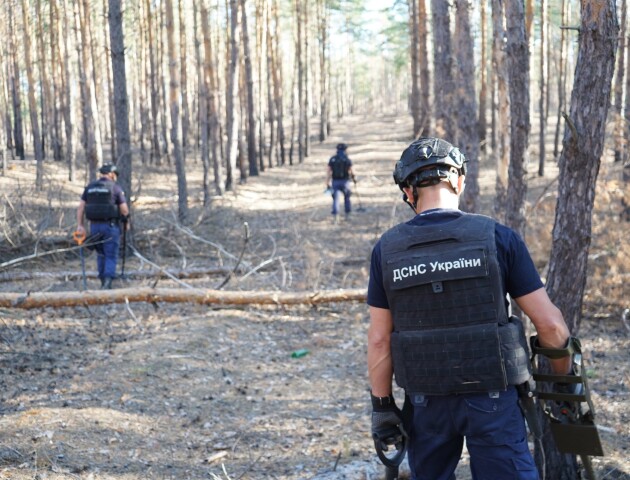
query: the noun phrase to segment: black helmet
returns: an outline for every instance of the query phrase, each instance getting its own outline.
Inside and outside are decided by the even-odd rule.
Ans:
[[[395,183],[401,188],[412,185],[421,186],[426,186],[437,183],[447,176],[448,171],[452,166],[462,175],[466,174],[465,158],[458,148],[439,138],[428,137],[418,139],[409,145],[404,151],[400,159],[396,164],[393,175]],[[429,166],[436,166],[424,175],[419,172]],[[410,178],[414,173],[416,178]]]
[[[343,143],[338,143],[336,147],[338,151],[339,150],[345,151],[348,147],[347,145]]]
[[[101,174],[105,174],[114,173],[118,176],[119,172],[116,166],[117,165],[109,164],[105,164],[100,167],[99,171]]]

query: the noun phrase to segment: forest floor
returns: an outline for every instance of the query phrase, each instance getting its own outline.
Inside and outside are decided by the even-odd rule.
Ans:
[[[0,479],[94,480],[185,479],[378,479],[384,475],[371,443],[366,363],[367,306],[357,301],[312,306],[204,306],[189,304],[119,304],[76,308],[0,309]],[[270,169],[203,208],[200,201],[201,164],[188,159],[191,222],[186,229],[177,226],[175,169],[134,166],[133,231],[128,238],[143,256],[164,268],[187,269],[234,265],[244,246],[245,221],[250,233],[240,268],[223,290],[310,291],[366,287],[372,246],[386,228],[411,216],[391,178],[392,167],[409,141],[410,122],[392,116],[383,118],[349,117],[336,126],[327,142],[314,145],[304,164]],[[583,319],[580,330],[605,457],[592,458],[598,479],[630,479],[630,376],[628,369],[629,334],[627,318],[630,265],[630,223],[621,219],[621,167],[606,159],[602,165],[596,201]],[[71,238],[77,201],[84,183],[69,184],[61,167],[46,163],[46,189],[35,192],[33,162],[13,162],[0,183],[3,236],[0,240],[1,262],[42,251],[46,238]],[[535,261],[544,274],[553,223],[557,169],[550,161],[546,177],[529,174],[528,223],[526,238]],[[77,250],[39,257],[4,270],[0,292],[74,291],[82,289],[81,277],[6,281],[11,275],[47,272],[81,272],[80,255]],[[348,142],[357,177],[352,216],[334,225],[330,212],[331,197],[324,194],[326,163],[339,141]],[[482,213],[491,214],[494,180],[484,167],[481,179]],[[216,288],[225,280],[222,275],[183,280],[193,287]],[[156,286],[156,278],[117,279],[114,287]],[[129,254],[125,271],[151,270],[148,263]],[[457,472],[459,480],[470,478],[465,452]],[[182,287],[169,278],[160,278],[160,287]],[[86,258],[87,270],[95,270],[93,253]],[[306,356],[292,358],[293,351],[308,350]],[[97,280],[88,279],[88,288],[97,289]]]

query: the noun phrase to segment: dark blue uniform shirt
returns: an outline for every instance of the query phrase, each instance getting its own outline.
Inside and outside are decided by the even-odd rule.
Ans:
[[[498,260],[505,292],[513,298],[517,298],[533,292],[541,288],[543,284],[525,244],[521,237],[513,230],[497,222],[495,229],[495,237],[497,248]],[[390,309],[383,284],[380,239],[374,247],[372,252],[367,301],[368,305],[379,308]],[[432,209],[417,215],[407,223],[418,226],[445,223],[460,217],[464,213],[458,210]]]

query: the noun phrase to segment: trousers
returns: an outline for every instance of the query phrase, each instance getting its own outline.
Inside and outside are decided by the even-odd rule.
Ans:
[[[116,271],[117,261],[120,243],[120,238],[121,230],[117,223],[107,222],[92,222],[90,226],[91,235],[102,234],[103,243],[97,246],[97,263],[98,275],[101,280],[108,278],[116,278]]]
[[[539,480],[538,473],[528,445],[524,418],[519,406],[516,388],[511,385],[506,391],[489,393],[440,396],[407,396],[405,404],[405,428],[409,436],[408,458],[413,480],[455,480],[454,472],[461,457],[464,439],[470,456],[470,467],[473,480]]]
[[[332,212],[333,215],[337,215],[339,212],[339,194],[342,193],[344,197],[344,209],[345,213],[351,213],[351,202],[350,198],[351,194],[350,186],[350,181],[346,179],[333,179],[332,184],[333,191],[332,195],[333,199]]]

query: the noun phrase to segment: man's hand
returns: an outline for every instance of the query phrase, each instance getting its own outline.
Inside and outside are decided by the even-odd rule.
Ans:
[[[377,397],[371,394],[372,410],[372,436],[380,438],[385,444],[393,444],[396,440],[393,435],[390,443],[387,438],[391,432],[396,432],[400,433],[402,424],[402,411],[396,406],[394,397],[391,395],[387,397]]]

